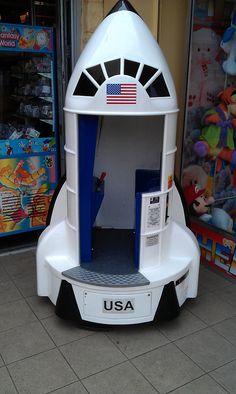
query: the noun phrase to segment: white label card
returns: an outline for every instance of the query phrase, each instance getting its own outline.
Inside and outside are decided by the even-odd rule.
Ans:
[[[158,204],[149,205],[148,207],[147,224],[147,228],[151,228],[156,227],[160,225],[160,203],[156,203]]]

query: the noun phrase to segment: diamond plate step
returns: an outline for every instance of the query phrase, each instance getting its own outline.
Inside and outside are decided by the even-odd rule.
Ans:
[[[119,274],[103,272],[98,272],[79,266],[70,269],[61,273],[68,278],[82,283],[99,286],[114,287],[128,287],[145,286],[151,284],[139,271],[135,270],[132,272]]]

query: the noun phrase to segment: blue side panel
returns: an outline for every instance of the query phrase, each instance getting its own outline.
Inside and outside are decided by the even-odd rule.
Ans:
[[[94,181],[93,174],[96,145],[98,122],[98,117],[94,116],[80,115],[79,118],[79,188],[80,230],[80,256],[82,262],[88,262],[92,260],[92,228],[94,213],[92,205],[94,185]]]

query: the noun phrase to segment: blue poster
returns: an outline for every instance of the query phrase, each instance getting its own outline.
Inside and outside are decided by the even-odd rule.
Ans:
[[[40,26],[13,25],[12,25],[0,23],[0,50],[23,51],[51,52],[53,49],[53,39],[52,28]]]

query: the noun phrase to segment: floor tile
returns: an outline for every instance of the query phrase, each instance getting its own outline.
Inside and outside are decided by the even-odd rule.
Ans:
[[[214,294],[218,300],[219,297],[221,300],[226,302],[233,306],[235,309],[236,307],[235,299],[236,297],[236,285],[231,284],[231,285],[223,289],[220,289],[216,291],[214,291]]]
[[[202,375],[203,371],[173,344],[169,344],[138,357],[131,361],[146,378],[159,392],[164,394]]]
[[[156,394],[157,392],[142,375],[128,362],[122,364],[111,368],[103,372],[94,375],[88,378],[83,380],[83,383],[90,394],[118,394],[122,393],[127,394]]]
[[[228,319],[221,322],[217,324],[212,327],[213,328],[221,335],[225,337],[228,341],[232,343],[236,346],[236,317],[235,317]]]
[[[68,365],[58,350],[55,349],[14,363],[9,366],[9,371],[19,393],[45,394],[69,384],[77,380],[76,376],[72,370]]]
[[[10,280],[10,277],[2,265],[0,263],[0,283],[3,283]]]
[[[2,368],[0,368],[0,394],[17,394],[17,392],[10,376],[6,368],[4,367]]]
[[[0,283],[0,305],[6,303],[18,300],[22,298],[22,296],[21,294],[12,281],[7,281],[3,283]]]
[[[231,361],[236,358],[236,348],[231,344],[224,338],[217,333],[211,328],[207,328],[195,333],[190,335],[175,342],[177,346],[195,362],[203,369],[207,372],[219,367],[224,364]]]
[[[199,276],[199,294],[207,293],[212,291],[216,291],[220,289],[220,288],[224,288],[230,285],[232,283],[225,278],[221,275],[210,269],[206,268],[203,266],[201,266]]]
[[[78,375],[80,379],[87,377],[92,374],[94,374],[122,362],[127,359],[124,356],[108,338],[103,334],[95,334],[88,337],[79,340],[69,344],[65,345],[60,348],[69,363]]]
[[[33,272],[27,272],[26,274],[22,273],[13,277],[13,280],[16,286],[22,294],[25,298],[26,297],[37,295],[37,287],[36,274]]]
[[[0,333],[0,352],[6,364],[31,356],[35,354],[40,353],[55,347],[55,345],[47,334],[45,330],[40,323],[36,322],[25,325]]]
[[[11,254],[6,256],[2,256],[1,259],[3,265],[8,274],[12,277],[14,277],[17,275],[22,274],[26,274],[30,271],[31,272],[36,272],[36,262],[35,255],[33,252],[29,251],[30,252],[24,252],[16,254]]]
[[[128,358],[132,358],[136,356],[146,352],[152,350],[169,342],[167,338],[155,327],[151,326],[129,326],[125,327],[121,327],[117,328],[106,334],[116,345]]]
[[[36,316],[34,314],[24,300],[19,300],[17,301],[1,305],[0,306],[0,332],[4,330],[6,330],[37,320]]]
[[[206,324],[203,322],[197,317],[187,310],[183,308],[179,316],[175,319],[170,321],[162,322],[158,325],[159,330],[170,340],[173,341],[180,338],[184,337],[190,334],[206,327]]]
[[[49,299],[50,298],[44,297],[40,297],[36,295],[34,296],[28,297],[27,296],[26,301],[35,314],[38,318],[39,319],[44,319],[48,317],[56,315],[55,314],[55,307]]]
[[[61,394],[88,394],[87,390],[86,390],[80,382],[76,382],[67,386],[52,392],[50,393]]]
[[[157,393],[188,394],[235,394],[236,380],[235,376],[236,364],[236,282],[230,281],[219,273],[202,266],[200,268],[199,294],[197,298],[186,302],[179,317],[169,322],[162,322],[155,326],[149,325],[126,326],[116,327],[104,333],[81,329],[74,323],[60,319],[55,314],[55,308],[48,298],[36,296],[36,260],[34,251],[29,251],[0,257],[0,394],[44,394],[48,393],[65,394],[153,394]]]
[[[176,390],[172,391],[171,394],[227,394],[227,392],[209,376],[205,375]]]
[[[53,340],[57,346],[63,345],[82,338],[87,336],[94,335],[94,332],[92,331],[87,330],[79,328],[76,324],[70,321],[64,320],[55,315],[53,316],[42,320],[42,323]]]
[[[235,374],[236,368],[236,361],[234,361],[222,367],[221,367],[210,373],[211,376],[220,384],[226,389],[228,393],[233,394],[235,394],[236,390],[236,372]]]
[[[228,318],[236,314],[236,308],[223,301],[218,298],[212,293],[200,296],[193,300],[188,300],[185,305],[185,308],[204,321],[207,325],[211,325]]]

